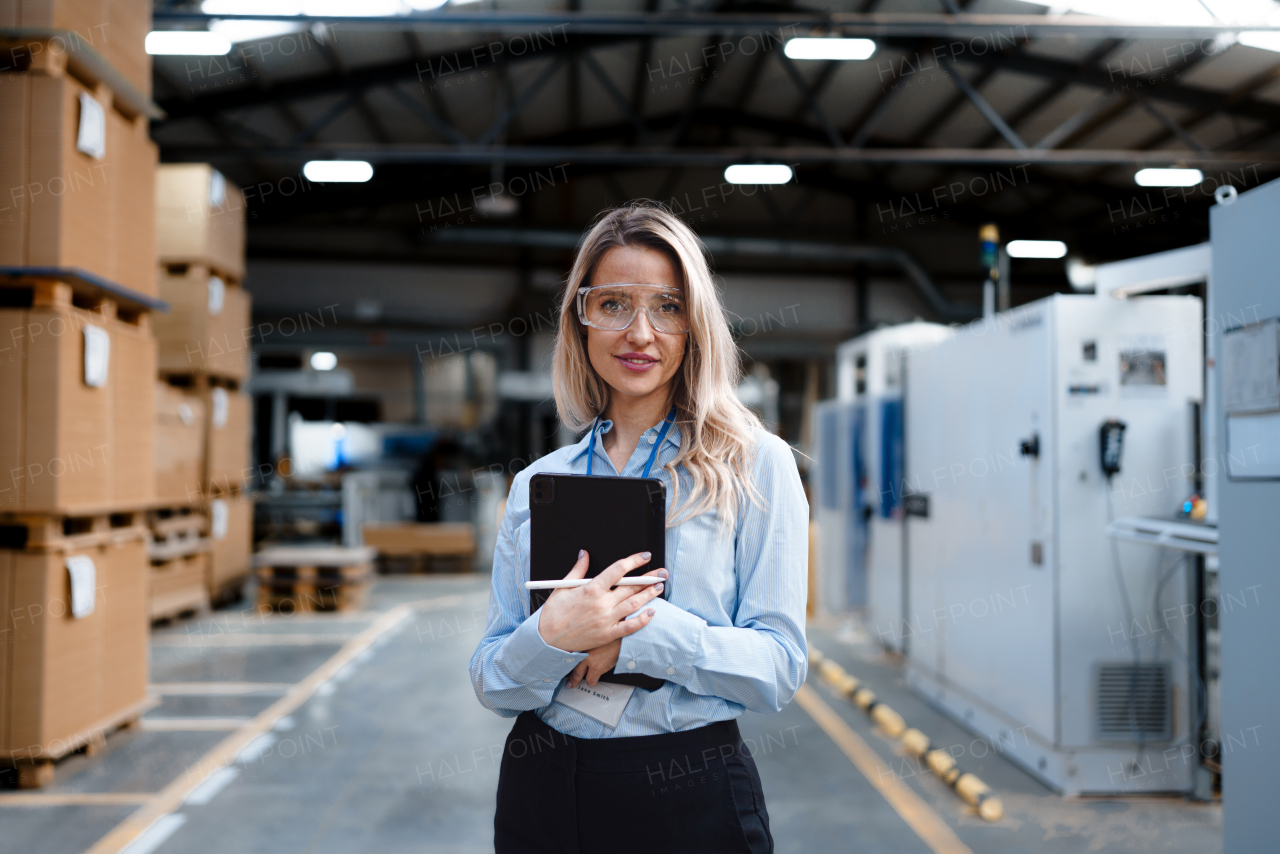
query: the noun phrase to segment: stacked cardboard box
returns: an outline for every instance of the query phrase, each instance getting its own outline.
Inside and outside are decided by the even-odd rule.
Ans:
[[[137,719],[146,706],[148,561],[144,512],[154,499],[155,375],[158,354],[150,317],[157,289],[154,217],[157,149],[148,136],[146,88],[150,62],[142,47],[152,8],[147,0],[17,0],[0,3],[0,25],[34,34],[5,46],[0,78],[0,125],[7,132],[0,148],[0,186],[14,189],[0,203],[0,364],[0,509],[0,611],[4,616],[0,648],[0,764],[18,765],[20,783],[35,786],[50,779],[53,760],[80,748],[94,748],[111,729]]]
[[[115,518],[95,518],[85,533],[64,534],[62,525],[0,523],[0,542],[16,545],[15,536],[26,540],[23,548],[0,548],[0,607],[9,625],[10,642],[0,648],[0,759],[18,767],[20,784],[37,785],[50,781],[52,761],[83,747],[93,748],[114,728],[135,720],[152,704],[147,695],[148,649],[146,533],[136,514],[117,514]]]
[[[240,390],[248,371],[251,299],[241,286],[244,272],[244,199],[239,190],[208,164],[180,164],[160,166],[156,189],[160,297],[170,304],[172,311],[155,322],[159,344],[159,375],[167,390],[167,411],[177,412],[184,403],[192,413],[199,413],[200,452],[194,457],[194,424],[183,430],[174,425],[165,435],[173,438],[156,452],[181,479],[160,489],[177,501],[198,502],[207,515],[210,544],[205,586],[213,602],[237,598],[250,570],[253,508],[244,490],[250,472],[251,400]]]

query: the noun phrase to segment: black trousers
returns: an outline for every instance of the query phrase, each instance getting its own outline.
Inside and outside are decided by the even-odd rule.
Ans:
[[[532,712],[521,713],[506,741],[499,777],[495,823],[496,854],[632,854],[676,854],[680,852],[764,854],[774,849],[758,771],[734,721],[720,722],[686,732],[625,738],[577,739],[550,728]]]

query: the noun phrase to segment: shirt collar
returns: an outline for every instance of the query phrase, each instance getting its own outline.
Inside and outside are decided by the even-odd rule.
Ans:
[[[585,454],[590,444],[591,434],[590,429],[575,446],[570,459],[574,462]],[[665,441],[671,443],[677,448],[681,447],[682,433],[678,423],[673,423],[666,433]],[[598,435],[602,436],[612,429],[614,423],[609,419],[602,419],[597,428]],[[646,441],[650,435],[655,435],[661,431],[662,423],[660,423],[646,431],[642,438],[642,442]]]

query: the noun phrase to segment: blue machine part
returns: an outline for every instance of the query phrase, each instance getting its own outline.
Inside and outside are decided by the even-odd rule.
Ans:
[[[834,510],[839,508],[838,487],[838,469],[835,463],[838,444],[839,411],[833,408],[824,410],[821,414],[819,425],[819,459],[821,463],[821,503],[824,508]]]
[[[894,518],[901,503],[900,488],[904,481],[904,409],[902,400],[885,400],[881,402],[880,495],[880,514],[882,518]]]
[[[866,463],[863,444],[865,431],[865,407],[858,406],[852,410],[852,452],[853,476],[853,505],[856,511],[861,511],[868,506],[866,490],[867,486],[866,469]],[[861,512],[857,515],[861,518]]]

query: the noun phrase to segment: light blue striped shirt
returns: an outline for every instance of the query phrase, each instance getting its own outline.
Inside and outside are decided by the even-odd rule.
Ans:
[[[714,509],[666,530],[667,600],[655,599],[644,607],[657,611],[650,624],[623,639],[617,668],[667,680],[657,692],[635,689],[615,730],[552,699],[585,653],[563,652],[543,642],[538,630],[539,611],[530,616],[528,596],[530,524],[527,482],[536,472],[585,474],[589,436],[538,460],[515,476],[497,539],[486,631],[469,665],[474,688],[483,705],[508,718],[533,709],[546,724],[563,733],[580,738],[626,737],[682,731],[738,717],[746,710],[775,713],[788,704],[807,674],[807,649],[804,631],[807,590],[808,508],[792,452],[780,438],[760,430],[752,474],[765,506],[744,501],[731,535],[723,534]],[[594,471],[639,477],[659,431],[659,426],[646,431],[621,473],[616,470],[597,438]],[[672,428],[660,449],[652,474],[666,483],[669,510],[673,492],[669,473],[659,467],[677,456],[682,431]],[[598,438],[613,427],[607,419],[598,425]],[[688,495],[688,474],[681,468],[682,494]]]

